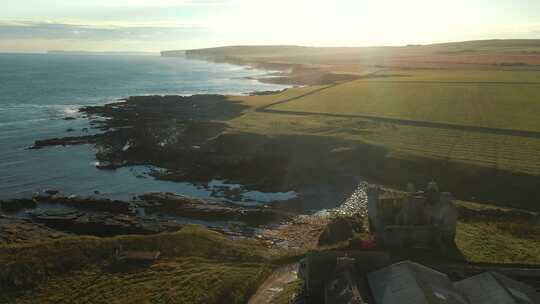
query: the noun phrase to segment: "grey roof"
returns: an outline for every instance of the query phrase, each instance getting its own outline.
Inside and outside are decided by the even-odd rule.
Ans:
[[[353,276],[352,272],[346,271],[341,271],[334,276],[325,286],[325,303],[339,304],[343,303],[352,304],[360,304],[364,303],[357,286],[357,283]]]
[[[492,272],[486,272],[455,283],[455,285],[458,289],[462,290],[471,301],[471,303],[478,304],[529,304],[540,303],[540,300],[535,290],[527,285],[511,279],[503,275]]]
[[[413,262],[406,261],[391,265],[382,269],[368,274],[369,284],[376,304],[471,304],[458,289],[452,284],[447,275]]]

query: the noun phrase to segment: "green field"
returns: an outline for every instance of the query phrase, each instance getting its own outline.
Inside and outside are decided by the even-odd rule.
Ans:
[[[385,147],[397,158],[408,159],[427,158],[446,161],[450,164],[468,164],[521,174],[540,175],[540,40],[486,40],[402,47],[332,48],[310,48],[287,46],[261,47],[228,47],[193,51],[194,56],[228,59],[234,62],[283,63],[294,64],[320,71],[362,75],[361,79],[335,85],[321,85],[290,89],[279,94],[264,96],[230,97],[260,111],[247,111],[245,115],[230,122],[231,130],[251,132],[276,136],[285,134],[326,136]]]
[[[126,236],[111,238],[74,237],[29,245],[17,245],[0,247],[0,263],[2,267],[0,274],[0,303],[187,303],[244,303],[275,266],[276,257],[264,247],[253,241],[232,240],[220,234],[195,226],[189,226],[177,233],[163,234],[152,236]],[[121,245],[124,250],[160,250],[163,256],[150,266],[126,267],[114,263],[113,254]]]
[[[536,84],[452,83],[433,80],[426,82],[415,81],[405,82],[402,78],[408,77],[391,77],[381,81],[370,81],[360,80],[341,84],[313,94],[275,106],[270,108],[277,110],[332,114],[342,114],[368,116],[450,124],[531,131],[540,131],[540,99],[540,82]],[[389,79],[400,79],[394,82]]]
[[[330,136],[348,140],[367,142],[387,148],[398,157],[424,157],[466,164],[470,164],[512,172],[540,175],[540,136],[533,135],[540,130],[540,71],[466,71],[400,70],[381,73],[388,75],[402,74],[406,76],[363,79],[334,86],[316,86],[291,89],[276,95],[239,97],[230,97],[254,108],[272,110],[259,112],[250,111],[229,123],[237,130],[276,135],[283,134],[304,134]],[[406,123],[373,120],[368,117],[406,120]],[[512,130],[529,131],[533,136],[513,135]],[[459,126],[480,127],[484,130],[460,130]],[[508,134],[501,134],[497,129],[511,130]],[[428,125],[415,125],[415,122],[427,122]],[[345,114],[352,117],[340,117],[335,115]],[[293,115],[296,113],[310,115]]]

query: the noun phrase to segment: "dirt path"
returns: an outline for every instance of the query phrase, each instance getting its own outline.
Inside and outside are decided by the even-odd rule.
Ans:
[[[272,303],[272,301],[279,293],[283,291],[286,285],[296,280],[297,278],[298,263],[285,266],[278,269],[261,285],[257,291],[251,298],[248,302],[248,304],[268,304]]]

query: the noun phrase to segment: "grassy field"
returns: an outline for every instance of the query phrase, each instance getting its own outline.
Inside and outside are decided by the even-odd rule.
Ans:
[[[275,266],[276,256],[271,255],[267,249],[254,242],[237,240],[233,241],[222,235],[193,225],[175,233],[152,236],[129,236],[103,239],[88,237],[66,238],[51,242],[20,246],[7,246],[0,248],[0,263],[3,267],[0,273],[0,303],[192,303],[244,303]],[[121,247],[125,250],[161,250],[162,258],[150,266],[142,267],[123,267],[112,262],[115,248]]]
[[[385,147],[396,158],[415,161],[419,158],[442,160],[451,165],[471,165],[518,174],[540,175],[540,100],[540,40],[490,40],[403,47],[331,48],[309,48],[285,46],[265,47],[229,47],[194,51],[195,56],[271,63],[277,62],[295,64],[324,71],[354,73],[368,77],[336,85],[323,85],[294,88],[275,95],[230,97],[232,99],[267,112],[247,111],[245,115],[229,122],[232,130],[277,136],[285,134],[326,136]],[[334,114],[352,117],[338,117]]]
[[[446,77],[439,81],[433,77],[428,81],[412,80],[408,82],[402,79],[408,77],[390,77],[380,81],[359,80],[342,84],[272,107],[273,110],[334,114],[358,115],[426,122],[528,131],[540,131],[540,102],[537,97],[540,92],[540,82],[532,84],[503,83],[505,84],[478,83],[465,79],[458,83],[456,78],[450,80]],[[534,77],[540,77],[540,72],[534,74]],[[514,77],[509,74],[508,78]]]
[[[400,157],[424,157],[465,164],[471,164],[510,172],[540,175],[540,137],[492,132],[488,128],[540,132],[540,101],[537,97],[540,93],[540,71],[512,71],[402,70],[383,72],[388,75],[409,75],[381,78],[363,79],[334,86],[314,86],[290,89],[277,95],[230,97],[254,108],[268,109],[273,112],[250,112],[230,122],[232,129],[273,135],[286,134],[306,134],[330,136],[349,140],[366,142],[385,147]],[[337,117],[324,114],[340,114],[402,119],[412,122],[405,124],[351,117]],[[449,127],[445,124],[486,128],[486,130],[471,130]],[[414,122],[427,122],[435,125],[415,125]],[[294,112],[305,112],[313,114],[298,116]]]

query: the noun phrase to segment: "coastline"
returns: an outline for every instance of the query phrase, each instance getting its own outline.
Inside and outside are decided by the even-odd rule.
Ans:
[[[285,205],[292,210],[308,210],[333,207],[349,195],[360,181],[365,180],[400,189],[408,182],[422,185],[435,178],[461,199],[477,201],[533,210],[538,210],[538,206],[527,204],[531,197],[540,197],[534,184],[535,176],[461,163],[448,164],[445,160],[416,157],[402,157],[391,150],[365,140],[350,140],[303,131],[295,134],[281,133],[273,134],[264,130],[264,119],[248,127],[238,123],[246,117],[282,116],[294,121],[296,114],[270,111],[266,114],[267,104],[253,103],[256,99],[275,98],[288,94],[296,89],[287,89],[283,91],[254,93],[249,96],[201,95],[185,96],[132,96],[124,102],[84,108],[80,111],[88,116],[107,117],[107,122],[95,121],[96,127],[107,132],[96,136],[68,137],[35,142],[35,148],[62,145],[91,144],[99,146],[102,153],[96,154],[104,170],[136,165],[150,165],[164,168],[164,172],[154,174],[154,178],[178,182],[197,182],[206,183],[218,179],[244,185],[245,189],[272,192],[296,191],[303,198],[276,204]],[[255,68],[282,69],[280,78],[289,79],[283,82],[298,83],[294,68],[304,73],[313,69],[298,68],[298,64],[251,62],[234,59],[221,59],[213,61],[249,66]],[[381,127],[382,123],[368,119],[359,119],[367,130]],[[327,87],[351,80],[336,80],[328,78],[320,78]],[[140,143],[136,150],[122,151],[127,143]],[[171,133],[175,134],[170,145],[159,147]],[[301,83],[306,91],[318,86],[308,83]],[[168,124],[179,119],[181,125],[171,129]],[[154,130],[153,138],[147,134],[146,128]],[[527,194],[517,198],[513,195],[517,191]],[[326,118],[318,117],[319,122],[324,125]],[[189,108],[198,106],[196,112]],[[314,187],[322,190],[313,192]],[[257,81],[269,81],[263,78]],[[310,172],[317,172],[316,177]]]
[[[362,139],[353,140],[331,135],[323,135],[303,129],[282,131],[279,127],[277,133],[266,125],[277,117],[277,123],[312,124],[313,120],[302,119],[293,113],[280,113],[266,110],[281,97],[339,84],[333,80],[322,84],[302,83],[303,87],[273,92],[254,92],[247,96],[224,95],[158,96],[133,96],[119,102],[81,108],[80,113],[89,119],[93,128],[102,131],[98,134],[38,140],[31,148],[36,149],[57,146],[68,146],[88,144],[95,146],[99,170],[112,170],[134,166],[153,166],[163,169],[153,172],[151,178],[178,183],[187,182],[203,185],[219,180],[241,186],[234,188],[224,187],[220,190],[229,201],[232,214],[245,211],[233,211],[245,191],[258,191],[269,193],[297,193],[295,198],[256,205],[255,210],[267,210],[291,217],[295,214],[310,214],[319,210],[336,208],[355,192],[360,182],[372,182],[399,189],[409,181],[422,186],[434,177],[461,200],[470,200],[526,209],[537,211],[538,207],[519,200],[511,200],[517,188],[531,197],[538,195],[534,182],[534,177],[501,171],[467,164],[449,164],[441,160],[417,157],[413,159],[403,157],[386,148]],[[45,215],[73,226],[87,215],[83,209],[83,214],[66,213]],[[25,200],[4,200],[3,206],[22,204],[20,210],[31,210],[33,198]],[[230,219],[229,215],[210,212],[205,217],[213,220],[200,222],[211,228],[212,222]],[[297,83],[295,73],[291,74],[291,65],[280,65],[282,78],[290,76],[289,83]],[[358,123],[366,130],[380,128],[382,123],[362,118]],[[101,220],[115,220],[116,215],[94,216],[93,227],[99,227]],[[97,195],[93,197],[78,197],[91,206],[103,200]],[[139,218],[129,220],[128,228],[114,228],[124,232],[149,230],[130,230],[129,225],[140,226]],[[315,119],[320,128],[335,120],[318,115]],[[188,198],[199,206],[212,205],[212,200]],[[196,221],[191,211],[179,214]],[[249,220],[248,227],[262,224]],[[90,228],[75,228],[86,232],[91,233]],[[348,119],[338,119],[339,124],[346,123]],[[277,68],[274,62],[265,68]],[[279,217],[272,217],[275,224],[280,221]],[[136,204],[137,199],[122,204]],[[168,201],[175,201],[174,197],[166,196]],[[255,68],[263,65],[245,64]],[[222,227],[217,229],[223,232],[229,231]],[[67,194],[58,201],[66,200]],[[236,220],[245,221],[233,215]],[[502,183],[507,187],[498,187]],[[150,225],[162,225],[155,222]]]
[[[243,66],[252,69],[259,69],[269,71],[273,71],[259,77],[249,77],[246,79],[253,79],[264,83],[300,86],[329,85],[341,82],[350,81],[365,77],[365,75],[354,73],[341,73],[326,69],[322,66],[318,67],[311,65],[273,61],[257,60],[246,60],[238,58],[226,57],[221,58],[197,55],[188,53],[181,55],[165,55],[162,52],[162,57],[170,57],[185,56],[185,58],[217,63],[226,63],[234,65]]]
[[[310,67],[285,68],[273,75],[281,82],[298,83],[302,86],[275,92],[254,92],[246,96],[214,94],[133,96],[120,101],[80,108],[80,115],[91,121],[91,127],[101,133],[39,140],[31,148],[36,150],[62,146],[93,145],[98,169],[108,172],[141,166],[155,167],[150,178],[175,183],[189,182],[204,187],[219,181],[211,191],[220,192],[227,200],[209,198],[201,199],[162,191],[142,194],[123,200],[116,200],[99,195],[81,196],[55,189],[46,190],[26,199],[0,200],[0,249],[0,259],[7,265],[0,277],[1,300],[31,302],[43,299],[104,299],[132,301],[141,294],[167,295],[182,302],[204,298],[210,293],[217,294],[215,302],[248,301],[250,296],[267,287],[263,280],[279,267],[298,261],[310,252],[355,256],[355,252],[383,254],[395,260],[411,260],[455,277],[480,273],[481,268],[532,270],[537,272],[539,260],[539,222],[537,201],[540,191],[536,186],[539,177],[468,163],[404,153],[385,146],[373,139],[381,129],[396,130],[399,123],[367,118],[286,111],[276,107],[345,84],[351,80],[327,75],[324,68],[308,79],[301,75],[310,71]],[[403,188],[409,181],[419,188],[435,178],[443,190],[456,195],[457,221],[455,240],[439,250],[433,243],[425,247],[394,250],[385,247],[369,228],[366,216],[368,182],[396,189]],[[161,257],[136,265],[123,264],[117,257],[124,252],[152,252]],[[284,194],[285,199],[245,205],[243,194],[250,191]],[[275,292],[291,299],[286,289],[275,288]],[[379,77],[376,71],[353,78]],[[365,241],[376,244],[369,249],[364,247]]]

